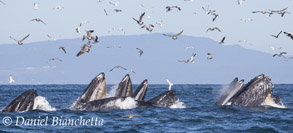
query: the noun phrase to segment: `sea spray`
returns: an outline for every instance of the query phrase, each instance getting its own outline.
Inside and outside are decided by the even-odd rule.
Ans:
[[[119,108],[120,109],[132,109],[137,107],[137,103],[133,98],[129,97],[125,98],[124,100],[121,98],[118,99],[114,101],[109,102],[106,106],[109,107],[115,106]]]
[[[179,98],[172,106],[169,107],[172,108],[186,108],[186,105],[185,107],[184,102],[180,102]]]
[[[111,86],[110,91],[108,91],[106,95],[108,97],[106,98],[113,97],[114,97],[117,89],[119,85],[120,84],[116,84],[116,85]]]
[[[37,96],[34,100],[34,104],[33,109],[37,109],[47,111],[56,111],[56,108],[55,108],[51,106],[50,105],[48,101],[47,101],[45,97],[39,96]]]

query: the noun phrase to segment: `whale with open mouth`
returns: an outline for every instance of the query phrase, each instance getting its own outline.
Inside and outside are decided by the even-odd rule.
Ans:
[[[247,106],[270,106],[274,107],[283,108],[285,107],[280,99],[277,95],[272,95],[274,86],[271,82],[271,81],[270,77],[262,75],[257,76],[245,85],[244,84],[244,80],[238,80],[238,78],[236,78],[231,82],[229,86],[216,103],[216,105],[228,105]]]
[[[56,109],[50,106],[49,102],[44,97],[40,96],[38,96],[37,91],[33,89],[32,89],[24,92],[18,96],[8,105],[2,110],[1,109],[1,113],[14,112],[25,112],[31,110],[36,110],[34,109],[49,111],[55,111]]]
[[[173,105],[178,99],[175,94],[177,93],[174,90],[165,92],[154,98],[146,102],[144,99],[146,95],[148,84],[147,80],[145,80],[139,85],[134,93],[132,91],[132,85],[131,80],[128,74],[123,78],[115,92],[115,96],[107,98],[105,97],[106,87],[105,82],[106,84],[104,73],[101,73],[93,79],[84,92],[77,100],[70,109],[75,110],[97,111],[99,110],[122,109],[129,109],[137,107],[155,106],[160,107],[169,107]]]

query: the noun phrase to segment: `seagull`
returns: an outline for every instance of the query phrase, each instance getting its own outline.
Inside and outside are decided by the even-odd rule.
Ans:
[[[238,0],[238,5],[240,5],[241,6],[245,0]]]
[[[51,37],[53,36],[48,35],[47,34],[48,38],[50,38],[55,41],[58,39],[56,38]]]
[[[289,32],[282,32],[285,34],[293,40],[293,34]]]
[[[61,49],[66,55],[67,53],[64,47],[62,46],[58,48]]]
[[[167,6],[166,8],[166,12],[168,12],[172,10],[172,8],[177,8],[180,12],[181,10],[182,9],[178,6]]]
[[[110,68],[110,72],[117,68],[122,68],[123,70],[127,70],[127,69],[123,67],[118,65],[119,66],[116,66],[111,69]]]
[[[108,13],[105,8],[104,10],[106,17],[108,14]]]
[[[183,33],[183,30],[177,34],[173,35],[162,34],[165,36],[171,37],[174,41],[175,40],[179,37],[176,37],[180,35]]]
[[[279,54],[275,54],[271,57],[279,56],[280,57],[284,57],[285,58],[284,54],[288,54],[285,52],[280,52]]]
[[[150,26],[143,25],[145,26],[140,27],[142,28],[146,28],[145,29],[150,32],[154,29],[151,29],[155,26],[151,24],[148,25]]]
[[[249,18],[241,18],[240,20],[245,22],[249,22],[254,20],[250,18]]]
[[[223,44],[225,39],[225,35],[220,42],[219,43],[219,44]]]
[[[136,48],[138,51],[141,57],[142,53],[143,55],[143,50],[139,48]]]
[[[277,35],[270,35],[273,37],[278,38],[279,36],[282,32],[281,30]]]
[[[189,49],[194,49],[194,47],[193,46],[189,46],[185,48],[185,51]]]
[[[269,12],[265,10],[263,11],[252,11],[252,13],[257,13],[268,14],[267,17],[269,17],[274,13],[270,12]]]
[[[14,40],[17,41],[18,44],[21,45],[22,45],[24,40],[29,37],[30,34],[28,34],[28,35],[24,37],[24,38],[19,41],[10,36],[9,37]]]
[[[84,44],[82,48],[76,56],[78,57],[79,56],[86,52],[90,52],[91,45],[90,40],[88,43]]]
[[[145,12],[141,14],[139,18],[139,20],[138,20],[134,18],[132,19],[134,20],[140,25],[144,24],[143,23],[142,21],[144,14],[145,16]]]
[[[9,84],[16,82],[13,80],[13,79],[11,74],[10,73],[9,80]]]
[[[204,10],[206,14],[210,15],[214,15],[214,18],[211,20],[213,21],[217,20],[215,19],[220,15],[216,14],[216,10],[209,10],[209,5],[207,9],[206,10],[203,6],[202,9]]]
[[[92,38],[91,35],[94,31],[95,30],[91,30],[87,31],[84,31],[88,34],[87,35],[83,35],[83,37],[82,41],[87,38],[89,40],[93,39]]]
[[[58,60],[58,61],[62,62],[62,60],[58,58],[54,57],[55,58],[51,58],[47,61],[49,62],[54,60]]]
[[[289,14],[291,13],[286,11],[288,7],[285,8],[280,10],[274,11],[275,10],[270,10],[272,14],[273,13],[281,14],[281,18],[282,17],[287,13],[289,13]]]
[[[209,60],[213,59],[213,57],[211,53],[207,53],[208,57],[206,58]]]
[[[165,79],[166,81],[169,85],[169,90],[170,92],[173,85],[173,83],[171,83],[167,78]]]
[[[189,59],[185,60],[178,60],[178,62],[190,63],[188,62],[193,63],[194,63],[194,58],[196,55],[194,52],[191,57]]]
[[[279,49],[282,49],[282,47],[277,48],[271,46],[269,47],[273,50]]]
[[[43,24],[47,24],[45,22],[38,18],[34,18],[36,19],[32,19],[31,21],[42,22]]]
[[[79,33],[81,33],[80,29],[82,25],[82,24],[81,22],[77,28],[76,27],[76,32]]]
[[[122,10],[120,9],[112,9],[116,12],[122,12]]]
[[[52,9],[56,10],[60,10],[65,8],[64,7],[60,5],[56,6]]]
[[[91,39],[93,42],[93,44],[96,43],[100,42],[98,40],[98,36],[94,37],[91,37]]]
[[[36,10],[38,9],[38,5],[41,3],[34,3],[34,5],[33,9]]]
[[[208,28],[206,32],[211,31],[217,30],[217,31],[221,32],[221,30],[217,27],[213,27],[215,28]]]
[[[7,4],[5,3],[4,2],[0,0],[0,4],[1,2],[4,6],[5,5]]]
[[[156,22],[157,26],[158,24],[161,29],[163,26],[163,21],[160,21]]]
[[[119,2],[118,0],[117,2],[113,3],[114,2],[110,2],[108,3],[114,6],[118,6]]]
[[[121,117],[127,117],[131,119],[135,116],[143,117],[141,115],[131,114],[127,115]]]

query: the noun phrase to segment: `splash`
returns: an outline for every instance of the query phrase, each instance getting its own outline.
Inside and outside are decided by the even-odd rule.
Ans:
[[[129,97],[128,97],[123,100],[120,99],[120,98],[114,101],[112,101],[105,106],[109,106],[108,107],[114,106],[118,107],[120,109],[132,109],[137,107],[137,103],[133,98]]]
[[[106,95],[108,97],[106,98],[113,97],[114,97],[117,89],[119,85],[120,84],[117,84],[113,86],[110,88],[110,92],[109,90]]]
[[[183,102],[180,102],[179,99],[171,106],[169,107],[172,108],[186,108],[186,107]]]
[[[281,108],[287,108],[282,102],[281,105],[277,104],[271,99],[268,99],[270,100],[266,100],[263,104],[262,102],[262,106],[268,107]]]
[[[77,103],[78,100],[79,102],[80,97],[78,97],[69,108],[69,109],[74,110],[72,109],[78,108]]]
[[[37,109],[47,111],[56,111],[56,108],[55,108],[51,106],[50,105],[48,101],[47,101],[45,97],[39,96],[37,96],[34,100],[34,104],[33,109]]]

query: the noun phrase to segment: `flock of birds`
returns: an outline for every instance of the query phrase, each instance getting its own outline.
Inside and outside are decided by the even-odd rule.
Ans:
[[[82,55],[85,53],[89,53],[91,48],[93,44],[99,43],[99,38],[97,35],[93,35],[94,30],[84,30],[84,32],[81,29],[83,25],[87,23],[87,20],[85,20],[80,22],[76,29],[75,28],[76,33],[85,33],[82,37],[82,41],[87,41],[76,54],[77,57]],[[144,18],[150,16],[146,16],[146,12],[142,12],[138,17],[132,17],[133,20],[139,25],[141,29],[144,29],[151,33],[155,27],[154,24],[145,24]],[[288,7],[280,10],[272,10],[252,11],[252,13],[259,13],[267,15],[269,17],[274,14],[279,14],[282,18],[286,14],[291,14],[287,11]],[[219,16],[219,14],[214,10],[209,9],[209,5],[208,8],[202,7],[203,11],[208,15],[213,16],[212,21],[216,21]],[[165,7],[166,12],[176,11],[180,11],[183,9],[180,7],[175,5],[171,6],[169,5]],[[182,60],[178,60],[178,62],[189,63],[194,63],[195,59],[196,53],[192,53],[192,54],[188,59]],[[182,30],[176,34],[161,34],[164,36],[169,37],[174,40],[177,40],[180,35],[185,31]],[[275,35],[270,35],[275,38],[279,38],[282,33],[289,37],[293,40],[293,34],[289,32],[281,31]],[[274,54],[273,57],[283,57],[286,61],[293,58],[293,57],[286,57],[287,52],[282,51],[282,52]],[[29,34],[19,40],[11,36],[9,36],[12,40],[16,41],[18,45],[23,45],[23,42],[31,35]],[[118,65],[109,70],[111,71],[115,69],[119,68],[126,71],[127,73],[131,72],[135,74],[135,73],[132,69],[128,69],[124,67]],[[215,31],[222,32],[220,28],[216,27],[209,27],[205,32],[210,32]],[[122,12],[122,9],[114,9],[108,10],[104,9],[105,16],[110,14],[108,13],[112,11],[117,12]],[[29,21],[39,22],[46,25],[46,22],[39,18],[35,18]],[[62,62],[63,60],[55,57],[49,59],[48,62],[53,61],[58,61]],[[108,31],[110,32],[115,30],[118,31],[125,32],[123,28],[113,28]],[[212,61],[213,57],[212,53],[207,53],[207,59]],[[108,3],[118,8],[119,1],[115,2],[110,2]],[[33,3],[33,10],[38,10],[39,3]],[[144,52],[141,48],[136,48],[136,49],[141,57]],[[53,7],[53,9],[60,10],[65,8],[60,5]],[[66,49],[63,45],[58,48],[63,51],[65,55],[67,53]],[[242,17],[241,21],[245,22],[254,21],[250,18],[243,19]],[[155,22],[159,27],[163,27],[163,21]],[[226,37],[224,36],[219,42],[219,44],[224,44]],[[238,0],[238,5],[242,5],[245,0]],[[119,46],[109,46],[106,48],[122,48]],[[195,49],[191,45],[190,47],[186,47],[186,49]],[[49,35],[48,35],[50,39],[57,40]],[[172,86],[170,81],[168,79],[167,81],[171,87]],[[0,1],[3,5],[7,5],[1,0]],[[246,40],[241,40],[238,42],[246,42]],[[276,48],[271,47],[272,50],[275,50]],[[183,0],[186,1],[194,1],[192,0]],[[101,2],[101,0],[97,0],[97,2]],[[10,76],[12,80],[12,76],[10,75]],[[144,7],[143,5],[140,6]]]

